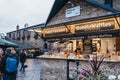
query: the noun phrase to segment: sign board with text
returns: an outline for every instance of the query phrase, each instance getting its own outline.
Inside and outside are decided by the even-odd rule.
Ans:
[[[66,9],[65,13],[66,17],[66,18],[75,16],[80,15],[80,6],[77,6],[72,8]]]
[[[77,25],[75,27],[75,31],[78,32],[83,32],[90,31],[94,31],[107,30],[114,29],[114,24],[115,24],[113,20],[109,20],[111,21],[106,21],[96,22],[92,22],[87,24],[83,24]]]

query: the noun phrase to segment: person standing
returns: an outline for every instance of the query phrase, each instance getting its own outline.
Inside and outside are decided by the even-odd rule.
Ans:
[[[16,53],[15,49],[12,47],[10,47],[6,49],[6,54],[4,55],[2,59],[3,73],[3,80],[16,80],[17,70],[19,59],[18,60],[18,55]]]
[[[21,66],[20,70],[26,71],[25,70],[25,65],[24,64],[26,60],[26,55],[24,51],[23,53],[23,49],[20,53],[20,60]]]

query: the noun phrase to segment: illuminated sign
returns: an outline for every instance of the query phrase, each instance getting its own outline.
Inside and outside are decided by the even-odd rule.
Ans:
[[[75,30],[78,31],[82,32],[87,31],[92,31],[103,30],[110,29],[114,29],[114,21],[110,20],[112,21],[108,21],[98,22],[94,22],[86,24],[83,24],[75,26]]]
[[[67,27],[66,29],[63,25],[62,27],[56,27],[52,28],[44,29],[45,35],[47,35],[52,34],[50,35],[60,33],[62,34],[63,32],[63,34],[68,32],[67,29]]]

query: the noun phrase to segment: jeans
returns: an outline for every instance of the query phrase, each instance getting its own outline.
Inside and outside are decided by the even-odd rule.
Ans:
[[[25,70],[24,63],[25,62],[21,62],[21,66],[20,70],[24,69],[22,70],[24,71]]]

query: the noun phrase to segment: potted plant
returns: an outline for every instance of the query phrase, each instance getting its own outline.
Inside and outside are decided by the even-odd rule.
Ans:
[[[85,68],[81,68],[81,70],[76,70],[76,71],[78,74],[74,80],[107,80],[107,77],[101,69],[102,64],[105,57],[103,56],[100,57],[98,61],[98,59],[97,54],[94,54],[94,58],[93,56],[92,60],[88,59],[88,66],[85,66]]]

